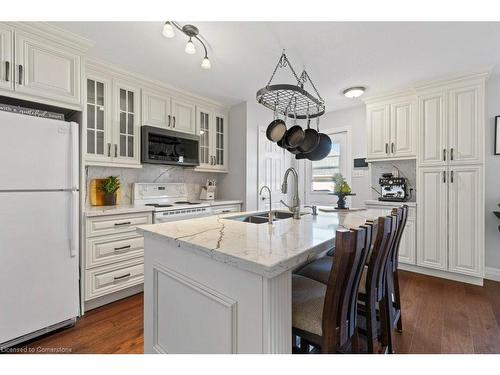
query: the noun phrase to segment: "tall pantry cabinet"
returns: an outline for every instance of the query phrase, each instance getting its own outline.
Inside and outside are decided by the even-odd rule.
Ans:
[[[417,199],[419,210],[417,221],[417,265],[478,278],[482,278],[484,270],[484,96],[486,73],[460,77],[453,80],[434,83],[417,88],[419,148],[417,160]]]

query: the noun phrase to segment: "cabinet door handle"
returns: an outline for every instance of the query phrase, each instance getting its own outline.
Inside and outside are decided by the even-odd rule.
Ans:
[[[446,171],[443,171],[443,183],[446,183]]]
[[[117,157],[118,155],[117,148],[118,150],[117,144],[114,144],[114,157]]]
[[[450,150],[450,160],[454,160],[454,150],[452,147]]]
[[[21,85],[23,84],[23,67],[24,66],[20,65],[18,67],[18,84]]]
[[[454,183],[454,172],[452,169],[450,172],[450,182],[453,183]]]
[[[108,143],[108,157],[111,157],[111,143]]]
[[[389,154],[388,147],[388,143],[385,143],[385,150],[386,154]]]
[[[129,225],[132,223],[129,221],[126,222],[114,223],[115,226]]]
[[[130,274],[132,273],[128,273],[126,274],[121,276],[115,277],[114,276],[114,280],[118,280],[126,278],[132,275]]]
[[[8,82],[9,82],[10,78],[10,63],[9,61],[5,61],[5,81]]]
[[[443,161],[446,161],[446,149],[443,149]]]
[[[394,153],[394,142],[392,142],[391,145],[391,153]]]
[[[175,128],[176,122],[176,118],[177,117],[173,116],[173,123],[172,127]]]
[[[131,245],[125,245],[127,246],[123,246],[114,248],[114,251],[119,251],[129,249],[131,248]]]
[[[171,125],[171,115],[168,115],[168,123],[167,127],[170,127]]]

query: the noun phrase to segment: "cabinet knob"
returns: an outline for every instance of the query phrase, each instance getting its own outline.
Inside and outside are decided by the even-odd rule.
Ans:
[[[9,82],[10,78],[10,63],[9,61],[5,61],[5,81],[8,82]]]
[[[171,125],[171,115],[168,115],[168,123],[167,127],[170,127]]]
[[[454,160],[454,150],[452,147],[450,150],[450,160]]]
[[[117,144],[114,144],[114,156],[117,157],[118,155],[118,150],[117,152],[118,147]]]
[[[385,150],[386,154],[389,154],[388,145],[388,143],[385,143]]]
[[[20,65],[18,67],[18,84],[21,85],[23,84],[23,67],[24,66]]]
[[[394,153],[394,142],[392,142],[391,145],[391,153],[395,154]]]
[[[443,171],[443,183],[446,183],[446,171]]]
[[[176,122],[176,118],[177,117],[173,116],[173,123],[172,127],[175,128]]]
[[[111,143],[108,143],[108,157],[111,157]]]
[[[443,161],[446,161],[446,149],[443,149]]]

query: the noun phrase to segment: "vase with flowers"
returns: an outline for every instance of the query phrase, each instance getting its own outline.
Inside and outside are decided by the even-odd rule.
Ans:
[[[337,173],[333,176],[334,184],[334,191],[331,195],[336,195],[338,198],[337,205],[336,209],[349,209],[346,206],[346,197],[355,195],[351,190],[349,185],[341,173]]]

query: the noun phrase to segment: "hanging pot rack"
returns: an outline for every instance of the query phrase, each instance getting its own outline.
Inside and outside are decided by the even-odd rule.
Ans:
[[[256,97],[258,102],[274,112],[290,118],[305,119],[319,117],[325,113],[325,106],[324,101],[305,69],[303,71],[299,77],[289,62],[284,50],[266,86],[257,91]],[[296,85],[292,84],[278,84],[270,85],[278,69],[287,67],[290,69],[297,83]],[[308,81],[317,96],[313,95],[304,89],[304,86]]]

